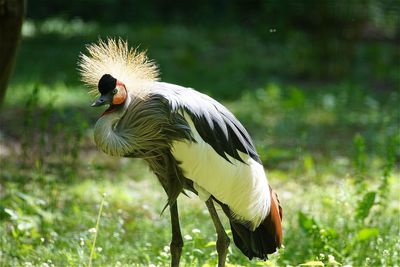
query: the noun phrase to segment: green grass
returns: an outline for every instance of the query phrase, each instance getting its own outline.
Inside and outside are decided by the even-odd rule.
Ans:
[[[67,23],[57,20],[47,24],[33,23],[22,44],[15,74],[0,115],[0,223],[0,266],[88,266],[97,219],[104,192],[106,196],[99,223],[92,262],[94,266],[167,266],[169,262],[170,225],[168,211],[160,215],[167,199],[155,177],[141,160],[112,158],[96,150],[92,138],[92,128],[100,111],[89,108],[92,100],[79,82],[75,68],[78,53],[84,49],[85,43],[110,34],[124,36],[141,44],[160,65],[163,79],[197,88],[211,94],[230,108],[250,131],[268,173],[269,181],[279,194],[284,210],[284,247],[267,262],[247,260],[232,243],[227,261],[234,266],[296,266],[313,260],[330,266],[399,266],[400,230],[399,135],[399,90],[395,75],[390,74],[398,67],[392,61],[391,44],[359,44],[354,71],[349,79],[320,80],[319,75],[298,80],[302,73],[312,74],[314,69],[320,67],[314,59],[304,60],[301,66],[287,66],[289,60],[312,52],[305,35],[297,47],[294,41],[281,46],[278,39],[264,46],[262,37],[253,32],[233,27],[224,29],[190,28],[182,26],[152,26],[137,28],[121,25],[112,28],[94,24],[83,24],[78,21]],[[196,196],[178,198],[183,236],[185,240],[181,266],[216,266],[215,232],[205,206]],[[368,59],[371,67],[364,71],[359,65]],[[358,79],[357,75],[369,73],[368,79]],[[285,56],[287,46],[293,46],[290,54]],[[269,60],[258,60],[271,53]],[[370,86],[379,80],[379,86]]]

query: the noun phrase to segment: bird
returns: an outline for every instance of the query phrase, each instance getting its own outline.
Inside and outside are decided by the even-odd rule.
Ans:
[[[120,38],[107,38],[86,46],[87,52],[79,54],[78,67],[82,81],[97,98],[91,107],[107,106],[94,125],[94,141],[98,149],[113,157],[142,158],[154,173],[169,198],[164,209],[169,208],[172,234],[170,246],[171,266],[179,266],[183,245],[178,212],[177,199],[180,194],[188,195],[191,191],[204,202],[209,212],[217,234],[216,247],[218,258],[218,266],[225,266],[230,240],[220,220],[221,215],[228,218],[234,243],[249,260],[256,258],[266,260],[281,247],[283,238],[282,225],[282,207],[277,195],[268,182],[264,168],[249,133],[234,115],[224,106],[212,98],[191,88],[159,81],[158,65],[148,58],[145,51],[140,51],[136,48],[130,48],[127,41]]]

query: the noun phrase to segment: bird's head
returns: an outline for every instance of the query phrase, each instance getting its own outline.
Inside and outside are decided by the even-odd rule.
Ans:
[[[124,84],[109,74],[104,74],[101,78],[98,83],[98,89],[100,93],[100,97],[90,106],[95,107],[101,106],[107,104],[109,105],[108,109],[102,114],[102,116],[112,112],[117,111],[121,108],[127,99],[128,93],[126,88]]]
[[[92,106],[98,106],[106,104],[116,107],[125,101],[131,96],[138,98],[145,98],[149,93],[147,84],[158,80],[158,72],[157,65],[147,57],[145,51],[140,52],[136,49],[129,48],[128,43],[121,39],[112,39],[101,40],[97,43],[91,44],[87,46],[88,54],[81,53],[78,66],[82,81],[88,86],[89,92],[96,95],[100,93],[100,98]]]

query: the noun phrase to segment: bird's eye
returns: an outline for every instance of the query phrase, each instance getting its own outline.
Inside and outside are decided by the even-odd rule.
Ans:
[[[118,94],[118,89],[116,88],[111,92],[115,95],[117,92]]]

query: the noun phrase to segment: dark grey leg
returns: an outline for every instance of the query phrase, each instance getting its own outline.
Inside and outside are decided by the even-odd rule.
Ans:
[[[228,251],[230,240],[225,231],[222,225],[214,206],[213,201],[210,197],[206,202],[205,202],[210,214],[214,224],[217,234],[217,238],[216,247],[218,255],[218,267],[224,267],[225,265],[226,258]]]
[[[177,201],[175,201],[174,204],[170,205],[171,224],[172,228],[172,240],[170,245],[171,259],[171,267],[175,267],[179,266],[182,249],[183,245],[183,241],[180,228],[179,219],[178,209],[177,205]]]

